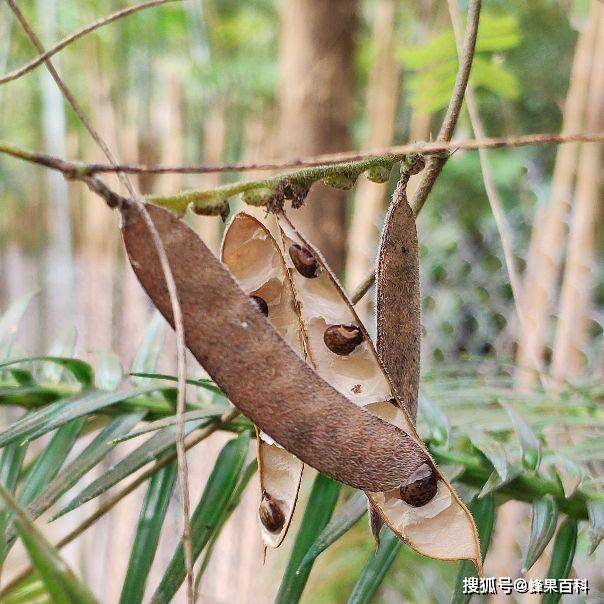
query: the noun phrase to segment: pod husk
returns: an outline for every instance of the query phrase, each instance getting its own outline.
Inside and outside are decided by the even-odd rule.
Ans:
[[[304,341],[301,335],[290,278],[278,246],[270,232],[259,220],[243,212],[234,216],[225,229],[221,252],[221,260],[230,270],[244,291],[249,295],[259,296],[267,302],[269,310],[268,319],[282,337],[301,358],[305,358]],[[268,496],[283,513],[284,523],[279,532],[272,532],[260,521],[262,537],[266,547],[276,548],[281,544],[287,533],[296,505],[304,464],[296,457],[284,449],[263,432],[257,429],[257,452],[261,497]]]
[[[322,267],[321,275],[309,280],[297,273],[292,262],[288,263],[302,317],[308,334],[307,351],[319,375],[359,406],[405,431],[429,457],[399,397],[380,361],[367,332],[342,288],[320,254],[297,230],[281,211],[278,216],[284,254],[287,262],[287,250],[292,243],[301,245],[312,251]],[[439,479],[437,493],[431,501],[422,507],[416,509],[399,499],[397,490],[376,491],[367,488],[366,493],[374,509],[397,536],[418,552],[430,557],[446,560],[459,559],[470,559],[481,572],[481,557],[476,529],[471,515],[446,478],[431,459],[429,463],[434,469]],[[320,336],[327,324],[353,324],[363,330],[365,341],[347,357],[332,354],[324,344]]]
[[[367,491],[380,492],[396,489],[421,465],[429,459],[427,453],[414,436],[366,412],[338,392],[309,367],[281,337],[241,288],[228,270],[213,255],[194,231],[169,211],[147,204],[147,210],[159,233],[173,273],[183,314],[186,346],[233,403],[261,429],[288,451],[318,470],[344,483]],[[170,300],[153,240],[137,205],[131,204],[122,210],[122,234],[130,262],[141,284],[164,317],[173,325]]]

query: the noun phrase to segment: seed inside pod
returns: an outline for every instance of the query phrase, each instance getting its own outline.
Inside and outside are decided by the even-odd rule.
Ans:
[[[327,328],[324,333],[324,343],[330,351],[341,356],[346,356],[353,352],[357,346],[364,341],[364,336],[361,330],[356,325],[342,325],[332,325]]]
[[[262,297],[254,295],[250,295],[251,302],[254,302],[260,311],[264,316],[268,317],[269,313],[269,308],[267,303]]]
[[[285,523],[285,517],[277,502],[265,491],[263,491],[262,498],[259,507],[259,516],[262,523],[269,532],[274,533],[280,532]]]
[[[403,501],[414,507],[422,507],[432,500],[437,491],[438,485],[438,480],[436,474],[428,464],[422,464],[405,482],[399,489],[400,495]]]
[[[318,276],[320,272],[320,266],[313,254],[306,248],[294,243],[289,248],[289,255],[295,267],[301,275],[307,278],[314,278]]]

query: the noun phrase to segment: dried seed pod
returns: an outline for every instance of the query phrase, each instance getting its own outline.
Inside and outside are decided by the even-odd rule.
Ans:
[[[360,328],[355,325],[348,325],[342,324],[340,325],[331,325],[325,330],[323,338],[325,344],[329,350],[338,355],[343,356],[347,356],[353,352],[364,340],[364,336]]]
[[[365,175],[367,178],[369,180],[376,183],[387,183],[390,177],[391,168],[383,166],[374,166],[365,171]]]
[[[399,489],[400,496],[403,501],[414,507],[421,507],[425,505],[433,499],[437,492],[438,486],[438,480],[436,474],[428,464],[422,464],[405,482]]]
[[[304,351],[290,278],[280,251],[273,237],[262,223],[248,214],[241,213],[235,216],[225,231],[221,253],[222,260],[240,282],[245,291],[255,293],[250,296],[268,314],[268,301],[271,305],[270,320],[280,334],[300,356],[304,358]],[[284,449],[263,432],[257,429],[257,455],[262,496],[259,511],[263,540],[266,546],[274,548],[281,544],[286,534],[294,511],[303,469],[302,462]]]
[[[262,314],[267,317],[269,316],[269,308],[267,303],[262,297],[255,295],[250,295],[250,299],[254,302]]]
[[[408,417],[398,395],[381,363],[366,331],[341,287],[319,254],[300,234],[283,213],[278,213],[283,250],[295,243],[309,249],[322,265],[321,273],[317,279],[307,280],[290,268],[307,337],[307,352],[313,365],[322,377],[357,405],[406,432],[419,446],[423,447],[412,421]],[[376,514],[403,540],[422,554],[439,559],[470,559],[479,569],[481,564],[480,553],[475,526],[472,517],[447,480],[429,458],[417,465],[410,461],[410,476],[425,465],[434,469],[434,481],[426,481],[423,497],[427,502],[419,508],[402,501],[400,487],[411,488],[405,479],[396,489],[386,492],[366,490],[373,512],[372,524],[376,530],[379,523]],[[323,335],[329,325],[357,325],[365,339],[352,356],[332,355],[324,346]],[[421,500],[416,488],[415,504]],[[436,485],[436,493],[429,492]]]
[[[307,278],[316,278],[320,272],[320,264],[309,249],[293,243],[288,249],[289,255],[295,267],[300,274]]]
[[[281,532],[285,524],[285,516],[278,502],[265,491],[264,490],[259,507],[259,516],[263,526],[271,533],[277,533]]]

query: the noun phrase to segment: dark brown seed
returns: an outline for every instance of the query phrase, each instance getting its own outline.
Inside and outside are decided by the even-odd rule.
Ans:
[[[313,254],[306,248],[294,243],[289,248],[289,255],[295,267],[301,275],[307,278],[314,278],[318,276],[320,272],[320,266]]]
[[[361,330],[356,325],[331,325],[324,331],[324,344],[333,352],[341,356],[346,356],[353,352],[357,346],[363,342],[364,336]]]
[[[437,476],[433,469],[427,464],[422,464],[407,480],[399,489],[402,500],[414,507],[421,507],[427,504],[435,496],[438,486],[438,481]]]
[[[253,295],[251,295],[250,298],[255,304],[263,315],[264,314],[267,318],[269,314],[269,308],[267,303],[264,299],[259,296]]]
[[[277,502],[265,491],[263,491],[262,499],[259,506],[259,516],[262,523],[269,532],[274,533],[280,532],[285,523],[285,517]]]

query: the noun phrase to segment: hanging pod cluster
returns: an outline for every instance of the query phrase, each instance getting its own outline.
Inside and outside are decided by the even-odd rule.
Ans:
[[[257,426],[262,495],[259,511],[265,543],[274,547],[281,543],[292,516],[304,462],[342,482],[366,491],[375,516],[379,516],[398,536],[422,554],[441,559],[469,559],[480,569],[479,545],[471,515],[427,453],[404,406],[417,383],[417,375],[409,379],[408,372],[419,370],[419,352],[403,351],[403,363],[379,359],[370,338],[343,291],[322,258],[280,211],[273,233],[253,217],[241,213],[232,222],[226,234],[220,263],[192,230],[171,213],[153,206],[147,206],[165,247],[175,279],[182,309],[187,346],[229,398]],[[168,321],[173,322],[168,293],[151,237],[136,205],[123,209],[123,236],[130,261],[143,287]],[[398,276],[383,267],[392,266],[381,257],[382,274],[394,284]],[[417,309],[417,327],[398,335],[406,339],[419,331],[419,314]],[[408,257],[417,263],[417,248]],[[381,322],[381,329],[387,329],[388,320]],[[405,367],[408,357],[417,361]],[[390,308],[392,314],[402,309]]]

